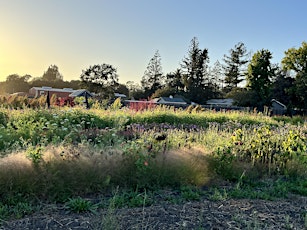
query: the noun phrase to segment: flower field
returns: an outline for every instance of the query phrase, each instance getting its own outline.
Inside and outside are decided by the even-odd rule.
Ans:
[[[74,198],[98,193],[107,198],[116,190],[140,192],[147,191],[155,192],[165,188],[178,189],[190,199],[195,199],[206,190],[208,196],[214,197],[222,193],[225,183],[232,184],[231,189],[227,190],[228,196],[270,199],[275,196],[286,196],[291,193],[307,196],[307,122],[301,117],[270,117],[257,113],[230,111],[219,112],[211,111],[184,110],[162,107],[137,112],[126,109],[93,109],[87,110],[80,108],[24,109],[20,110],[0,109],[0,197],[0,219],[22,216],[35,210],[37,202],[58,203],[67,203],[76,208],[73,203]],[[142,199],[133,205],[144,204]],[[123,200],[117,204],[128,205]]]

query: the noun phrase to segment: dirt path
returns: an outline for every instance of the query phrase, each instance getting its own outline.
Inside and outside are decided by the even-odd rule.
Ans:
[[[31,216],[18,220],[3,223],[0,229],[4,230],[9,229],[27,229],[31,230],[38,229],[169,229],[268,229],[307,229],[307,197],[292,197],[291,199],[274,201],[254,200],[237,200],[231,199],[223,201],[214,201],[204,200],[197,202],[189,202],[182,204],[164,204],[154,205],[149,207],[112,210],[100,210],[97,214],[89,213],[78,214],[68,213],[60,206],[44,210]]]

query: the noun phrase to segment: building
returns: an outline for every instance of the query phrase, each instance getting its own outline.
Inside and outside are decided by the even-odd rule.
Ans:
[[[155,104],[171,105],[176,106],[176,105],[178,106],[183,105],[187,105],[187,101],[186,103],[182,98],[174,98],[171,96],[169,97],[161,97],[153,99],[152,102],[157,103]]]
[[[78,97],[83,96],[92,97],[93,95],[93,94],[84,89],[75,90],[71,88],[65,88],[61,89],[44,86],[42,87],[32,87],[29,91],[29,96],[32,97],[36,98],[39,97],[43,95],[47,95],[48,91],[49,92],[49,96],[52,97],[52,95],[56,95],[56,97],[66,98],[69,97]]]
[[[283,104],[275,99],[272,99],[271,102],[271,106],[272,114],[275,115],[284,115],[286,113],[287,109],[287,107]]]
[[[231,107],[233,104],[234,100],[229,98],[227,99],[211,99],[206,102],[206,106],[207,105],[215,107]]]

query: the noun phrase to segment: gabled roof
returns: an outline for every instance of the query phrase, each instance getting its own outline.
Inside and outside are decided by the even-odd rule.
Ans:
[[[68,96],[73,97],[81,97],[81,96],[85,97],[85,95],[90,96],[88,97],[93,97],[93,94],[88,91],[84,89],[80,89],[78,90],[74,90],[74,92],[73,92]]]
[[[182,98],[178,98],[166,97],[159,97],[161,98],[156,98],[152,100],[154,102],[164,104],[162,103],[169,104],[187,104]]]
[[[287,109],[286,105],[284,105],[284,104],[280,102],[275,99],[272,99],[271,102],[273,103],[274,102],[285,109]]]

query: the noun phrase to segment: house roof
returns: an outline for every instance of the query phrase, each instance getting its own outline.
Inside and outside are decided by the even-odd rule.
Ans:
[[[284,105],[284,104],[280,102],[275,99],[272,99],[271,102],[274,103],[274,102],[285,109],[287,109],[286,105]]]
[[[126,98],[128,96],[124,95],[126,94],[114,93],[114,96],[117,97]]]
[[[182,98],[178,98],[166,97],[159,97],[161,98],[156,98],[152,100],[154,102],[164,104],[162,103],[169,104],[187,104]]]
[[[87,96],[92,97],[93,97],[93,94],[88,91],[84,89],[80,89],[78,90],[74,90],[74,92],[73,92],[68,96],[73,97],[79,97],[84,96],[84,98],[87,93]]]
[[[55,88],[43,86],[44,87],[32,87],[36,90],[42,91],[57,92],[64,92],[69,93],[69,92],[71,93],[75,91],[76,90],[74,90],[71,88],[65,88],[59,89],[61,88]]]
[[[209,99],[211,100],[207,100],[206,104],[211,105],[217,105],[226,106],[230,106],[232,105],[234,100],[232,99]]]

